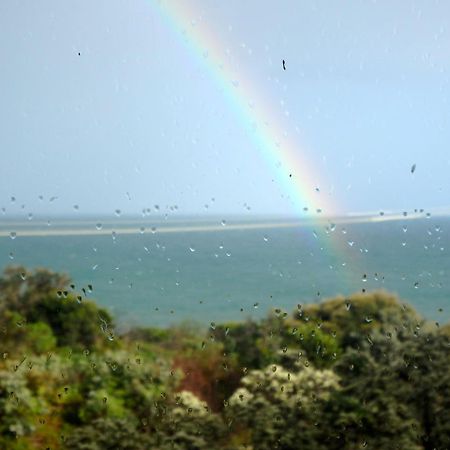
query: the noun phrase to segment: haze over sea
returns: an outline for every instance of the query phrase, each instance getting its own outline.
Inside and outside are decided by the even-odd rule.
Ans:
[[[23,265],[28,268],[45,267],[68,273],[75,283],[77,292],[90,283],[93,287],[92,298],[110,309],[121,326],[144,325],[164,326],[186,320],[204,324],[264,316],[270,308],[280,307],[290,312],[299,303],[318,302],[333,296],[377,289],[392,291],[411,304],[428,319],[442,323],[450,319],[448,303],[450,296],[449,272],[450,268],[450,217],[428,217],[418,214],[415,218],[407,217],[375,218],[355,218],[343,220],[297,221],[291,219],[269,218],[183,218],[165,220],[161,218],[118,218],[114,221],[93,219],[58,219],[50,222],[4,220],[0,227],[0,266]]]

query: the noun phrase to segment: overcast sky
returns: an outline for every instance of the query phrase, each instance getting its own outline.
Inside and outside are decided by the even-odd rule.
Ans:
[[[209,63],[190,50],[183,40],[182,28],[171,27],[153,0],[119,1],[2,1],[0,5],[0,207],[6,208],[6,215],[36,213],[113,214],[116,209],[134,215],[146,208],[178,206],[178,214],[231,213],[268,213],[297,214],[287,191],[277,180],[276,167],[268,165],[247,134],[238,115],[230,107],[223,88],[211,74]],[[184,25],[187,37],[196,22],[207,23],[236,69],[252,79],[265,99],[271,99],[274,117],[281,113],[288,134],[300,135],[299,158],[308,157],[321,179],[320,192],[342,212],[391,210],[396,211],[447,206],[450,202],[450,116],[449,93],[450,47],[450,1],[351,1],[347,2],[230,0],[224,2],[175,0],[187,4],[190,18]]]

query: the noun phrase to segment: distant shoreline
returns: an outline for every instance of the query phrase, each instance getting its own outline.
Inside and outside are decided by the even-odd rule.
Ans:
[[[202,225],[188,224],[177,225],[177,221],[165,222],[154,222],[150,224],[146,221],[132,221],[137,225],[131,226],[130,222],[126,222],[122,225],[116,222],[105,222],[100,229],[95,226],[94,222],[90,221],[74,223],[66,222],[58,223],[48,226],[44,223],[34,224],[23,222],[4,223],[0,232],[0,237],[11,237],[11,232],[16,233],[16,237],[76,236],[89,236],[110,235],[114,233],[118,235],[183,233],[256,230],[284,228],[296,228],[307,227],[315,225],[332,224],[376,223],[390,221],[425,219],[422,215],[414,215],[404,216],[396,213],[396,215],[362,216],[349,216],[332,219],[328,218],[321,218],[285,221],[260,221],[229,223],[208,223],[201,219],[197,222]],[[80,227],[72,228],[75,223]],[[63,225],[73,225],[67,227]]]

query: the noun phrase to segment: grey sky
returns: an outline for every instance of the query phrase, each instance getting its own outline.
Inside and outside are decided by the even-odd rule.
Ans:
[[[180,213],[247,213],[246,204],[256,213],[296,213],[281,186],[273,182],[275,169],[263,160],[202,60],[188,50],[179,32],[166,25],[153,1],[4,1],[0,3],[0,87],[0,203],[9,213],[75,213],[73,205],[79,205],[79,213],[112,214],[117,207],[126,213],[139,213],[145,207],[177,205]],[[450,133],[449,80],[450,58],[450,3],[434,1],[321,2],[297,1],[266,2],[256,1],[188,1],[192,21],[200,18],[212,28],[237,69],[249,74],[273,102],[274,111],[290,110],[285,126],[293,134],[298,127],[310,159],[325,182],[320,191],[343,211],[403,210],[440,207],[449,205]],[[414,174],[409,173],[413,162],[418,166]],[[282,59],[286,60],[287,70],[283,72]],[[186,23],[187,34],[192,23]]]

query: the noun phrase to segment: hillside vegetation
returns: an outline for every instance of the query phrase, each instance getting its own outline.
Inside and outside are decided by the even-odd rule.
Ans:
[[[273,310],[263,320],[234,323],[213,324],[206,330],[185,324],[165,329],[135,328],[119,336],[110,313],[88,299],[95,295],[93,286],[75,287],[67,276],[42,269],[29,271],[22,267],[10,267],[0,279],[0,449],[32,449],[129,450],[152,449],[200,450],[219,449],[289,450],[300,449],[396,449],[425,450],[450,448],[450,327],[426,322],[413,308],[386,292],[356,294],[348,298],[334,298],[319,304],[295,305],[292,311]]]

